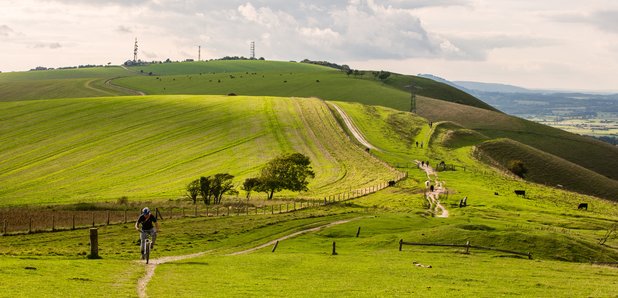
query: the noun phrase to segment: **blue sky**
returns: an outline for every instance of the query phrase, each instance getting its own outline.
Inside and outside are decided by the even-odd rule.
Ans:
[[[310,1],[260,0],[256,1],[138,0],[2,0],[0,4],[0,38],[1,46],[0,72],[25,70],[39,66],[55,67],[85,64],[119,64],[132,57],[133,41],[137,37],[140,45],[139,58],[146,60],[171,60],[197,59],[197,46],[202,45],[202,59],[216,58],[228,55],[249,56],[249,42],[256,41],[256,56],[272,60],[326,60],[361,69],[383,69],[407,74],[430,73],[451,80],[464,80],[513,84],[525,87],[580,90],[617,91],[618,49],[618,1],[608,0],[573,1],[569,0],[520,1],[484,0],[390,0]]]

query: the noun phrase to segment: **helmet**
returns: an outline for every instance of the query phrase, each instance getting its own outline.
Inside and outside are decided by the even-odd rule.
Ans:
[[[150,209],[147,207],[146,207],[142,209],[142,214],[146,215],[150,213]]]

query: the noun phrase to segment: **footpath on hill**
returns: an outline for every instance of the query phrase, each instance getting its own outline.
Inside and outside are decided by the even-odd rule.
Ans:
[[[421,161],[416,160],[417,166],[425,172],[428,180],[425,183],[426,190],[425,196],[429,203],[430,211],[437,217],[441,217],[445,218],[449,216],[449,212],[440,202],[439,195],[446,192],[443,181],[439,181],[438,178],[437,172],[426,163]]]
[[[199,257],[214,251],[215,250],[208,250],[206,251],[186,255],[170,256],[150,260],[149,264],[145,264],[146,268],[146,271],[143,277],[138,280],[137,289],[137,293],[140,298],[148,297],[146,292],[147,286],[150,281],[154,276],[157,265],[177,261]],[[275,244],[276,242],[285,240],[305,233],[316,232],[323,229],[334,226],[350,222],[361,218],[363,217],[358,217],[350,219],[337,221],[320,226],[299,231],[273,240],[255,247],[248,249],[228,254],[230,256],[250,253],[255,251]],[[137,262],[143,262],[142,260]]]

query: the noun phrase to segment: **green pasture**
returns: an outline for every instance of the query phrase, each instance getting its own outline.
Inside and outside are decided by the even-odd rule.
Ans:
[[[123,76],[131,75],[131,73],[119,67],[97,67],[95,68],[86,68],[54,70],[19,72],[0,73],[0,101],[9,101],[58,98],[70,98],[125,95],[132,94],[125,90],[120,90],[104,83],[110,79]]]
[[[334,119],[326,104],[318,99],[297,99],[265,97],[189,96],[148,96],[6,102],[0,104],[2,115],[0,122],[0,186],[0,205],[39,205],[105,201],[114,201],[126,195],[131,200],[154,200],[182,198],[187,184],[200,176],[226,172],[236,176],[235,182],[238,190],[244,179],[257,174],[264,164],[279,153],[297,151],[310,156],[316,176],[309,185],[310,191],[299,195],[306,198],[320,198],[376,185],[395,178],[397,173],[352,144]],[[297,193],[284,193],[278,195],[299,197]]]

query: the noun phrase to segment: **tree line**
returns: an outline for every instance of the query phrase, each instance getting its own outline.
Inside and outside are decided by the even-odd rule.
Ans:
[[[245,179],[241,187],[246,193],[247,200],[253,191],[262,192],[266,193],[269,200],[273,199],[274,194],[283,190],[300,191],[308,191],[308,178],[314,178],[315,174],[312,169],[310,159],[306,156],[300,153],[290,153],[281,155],[269,161],[261,170],[258,176]],[[194,180],[187,185],[186,191],[186,195],[195,205],[200,198],[206,205],[215,204],[220,204],[224,194],[229,194],[234,195],[239,193],[233,182],[234,176],[228,173],[220,173],[210,176],[204,176]]]

